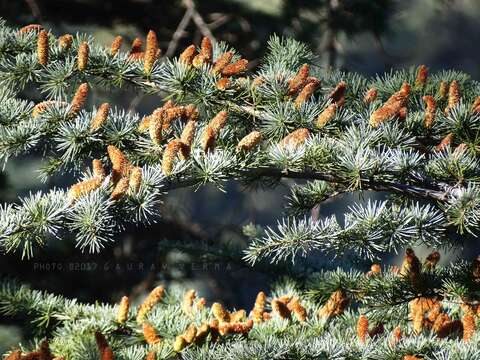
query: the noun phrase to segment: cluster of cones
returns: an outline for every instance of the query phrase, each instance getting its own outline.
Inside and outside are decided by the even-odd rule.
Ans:
[[[320,86],[321,84],[320,80],[312,76],[309,76],[310,68],[308,64],[303,64],[294,77],[288,81],[288,87],[287,96],[296,96],[294,103],[297,108],[307,101]],[[317,127],[322,128],[330,121],[333,119],[336,113],[337,109],[343,106],[345,102],[345,97],[347,85],[344,81],[341,81],[328,95],[329,104],[317,118]]]
[[[69,104],[66,102],[51,100],[43,101],[35,105],[32,111],[32,118],[35,118],[41,115],[43,112],[52,107],[70,107],[68,114],[69,118],[75,118],[84,106],[86,102],[89,92],[89,88],[87,83],[82,83],[77,89],[72,100]],[[102,119],[96,117],[101,115],[97,111],[97,116],[92,119],[91,128],[96,130],[103,124]],[[103,121],[105,121],[108,114],[109,106],[106,102],[106,105],[102,104],[103,107],[108,106],[107,110],[103,109],[104,115]],[[103,108],[101,107],[100,106],[99,110]]]
[[[50,350],[48,341],[45,338],[40,344],[38,349],[32,352],[24,353],[19,349],[12,352],[4,359],[6,360],[65,360],[64,357],[54,357]]]
[[[229,85],[231,77],[246,71],[248,60],[242,59],[232,63],[234,53],[230,51],[222,53],[217,59],[213,60],[212,44],[209,38],[203,37],[199,52],[193,44],[186,48],[179,57],[179,61],[189,66],[199,67],[205,64],[212,64],[211,72],[222,75],[216,86],[225,90]],[[372,112],[369,123],[373,127],[377,127],[382,123],[394,117],[405,119],[408,111],[407,104],[411,89],[409,83],[404,83],[399,91],[390,96],[379,108]],[[295,96],[295,106],[300,107],[320,86],[320,80],[309,75],[310,69],[308,64],[303,64],[294,77],[288,81],[288,96]],[[146,49],[143,51],[143,41],[139,38],[134,39],[129,55],[130,59],[144,61],[144,72],[149,75],[155,61],[161,54],[155,32],[150,30],[146,38]],[[332,91],[329,95],[330,103],[317,118],[317,127],[322,128],[333,119],[338,108],[345,104],[345,93],[347,85],[343,80]],[[458,81],[454,80],[449,84],[443,81],[440,84],[437,97],[440,101],[446,98],[446,106],[443,112],[448,115],[451,111],[461,100],[461,95]],[[33,31],[38,32],[37,54],[39,63],[47,66],[49,55],[49,36],[42,26],[37,24],[31,24],[18,30],[22,33]],[[437,110],[437,102],[433,95],[426,95],[422,98],[426,105],[424,120],[424,126],[429,130],[433,125]],[[88,63],[89,49],[87,41],[79,44],[77,60],[77,66],[80,71],[85,70]],[[421,65],[418,70],[415,82],[415,90],[422,90],[428,82],[428,69],[425,65]],[[58,43],[61,48],[68,50],[71,46],[73,38],[69,33],[58,38]],[[378,90],[371,87],[364,96],[364,103],[371,103],[377,98]],[[111,55],[115,56],[118,52],[122,43],[122,36],[117,36],[114,40],[111,47]],[[448,134],[435,148],[441,150],[450,145],[453,140],[453,134]],[[480,113],[480,97],[477,97],[472,105],[472,113]],[[40,109],[49,104],[41,104]],[[178,144],[172,148],[179,148]]]
[[[145,74],[149,75],[153,68],[155,61],[161,57],[161,50],[159,47],[156,33],[151,29],[146,36],[146,47],[143,51],[143,41],[139,38],[135,38],[131,46],[128,59],[134,61],[143,61]],[[44,66],[48,65],[50,49],[49,33],[40,24],[30,24],[20,29],[19,33],[38,32],[37,43],[37,55],[38,63]],[[77,61],[77,68],[80,72],[86,70],[88,65],[90,50],[88,42],[83,42],[78,46]],[[57,39],[57,43],[61,50],[67,51],[71,48],[73,41],[73,36],[70,34],[64,34]],[[116,56],[121,48],[123,41],[122,36],[116,36],[111,44],[110,51],[111,56]]]
[[[162,170],[165,175],[171,175],[175,159],[179,157],[184,160],[189,158],[195,136],[199,114],[198,110],[192,104],[185,106],[175,105],[170,99],[163,106],[158,108],[150,115],[144,117],[137,128],[140,133],[148,131],[153,143],[160,146],[165,137],[165,133],[170,129],[174,120],[183,118],[186,122],[180,137],[169,141],[163,151]],[[142,178],[141,168],[132,165],[124,153],[117,146],[109,145],[107,150],[112,166],[111,180],[114,187],[111,196],[112,200],[118,200],[124,196],[129,189],[136,194],[139,190]],[[93,162],[93,176],[72,186],[69,192],[69,198],[73,201],[99,188],[107,176],[100,159]],[[204,152],[213,151],[216,140],[227,121],[228,111],[220,111],[210,121],[204,129],[200,139],[200,145]],[[237,148],[237,152],[246,152],[251,150],[262,141],[262,134],[257,131],[252,131],[239,141]],[[110,108],[109,103],[104,103],[98,109],[91,121],[90,132],[98,131],[107,119]],[[76,113],[82,108],[89,90],[86,84],[82,84],[73,99],[71,107],[77,109]],[[34,116],[38,116],[50,106],[56,105],[52,102],[43,102],[36,105],[33,111]]]
[[[410,313],[409,318],[412,322],[413,333],[417,335],[421,334],[424,330],[430,330],[439,338],[444,338],[457,335],[462,337],[465,342],[470,341],[476,332],[475,317],[480,317],[480,310],[478,305],[473,305],[465,301],[460,305],[464,316],[460,319],[453,319],[446,313],[442,307],[442,302],[436,297],[431,297],[419,296],[409,302]],[[440,259],[440,254],[435,251],[428,255],[422,264],[412,249],[408,248],[404,257],[401,268],[393,267],[391,271],[401,276],[411,283],[416,288],[421,289],[422,285],[422,272],[430,272],[435,268]],[[372,328],[369,327],[369,321],[366,315],[361,315],[358,320],[357,325],[357,335],[360,342],[365,342],[368,337],[372,337],[384,333],[384,328],[382,323],[378,323]],[[480,259],[475,259],[472,265],[472,276],[474,281],[480,282]],[[402,336],[402,328],[396,327],[392,332],[390,343],[393,346],[401,340]],[[367,276],[381,276],[381,266],[375,263],[367,274]],[[403,359],[420,359],[412,355],[408,355]]]
[[[113,189],[110,195],[111,200],[116,201],[121,199],[129,190],[133,195],[139,192],[142,181],[142,168],[135,166],[134,167],[120,149],[110,144],[107,148],[108,155],[112,164],[110,179],[113,186]],[[103,184],[106,179],[106,172],[101,160],[95,159],[92,162],[92,177],[79,182],[71,186],[68,193],[68,197],[72,203],[89,193],[97,189]]]
[[[445,101],[446,105],[443,111],[447,116],[462,100],[458,80],[454,80],[449,84],[444,81],[440,83],[437,96],[426,95],[422,98],[425,104],[424,125],[426,129],[431,129],[435,121],[437,110],[437,101]],[[411,85],[405,82],[398,91],[393,94],[378,108],[371,113],[369,122],[372,127],[376,127],[388,120],[396,117],[402,120],[406,118],[408,111],[407,105],[411,90]],[[320,85],[320,81],[314,77],[309,76],[309,64],[303,64],[294,77],[288,81],[288,96],[296,95],[295,104],[298,108],[309,98]],[[342,81],[327,95],[329,103],[317,118],[316,123],[317,128],[322,128],[334,118],[338,109],[345,104],[346,83]],[[426,86],[428,78],[428,69],[425,65],[421,65],[418,70],[415,82],[415,90],[421,90]],[[375,101],[378,95],[378,90],[372,87],[365,93],[363,103],[369,104]],[[453,134],[449,133],[437,144],[436,150],[441,151],[453,142]],[[291,137],[298,138],[301,133],[304,140],[308,136],[307,129],[302,128],[292,132],[293,136],[285,138],[287,143]],[[474,101],[471,107],[472,114],[480,114],[480,95]],[[460,143],[459,152],[465,150],[465,145]],[[300,141],[294,141],[297,145]]]
[[[217,59],[213,60],[213,49],[211,41],[208,37],[203,37],[200,48],[198,52],[194,44],[189,46],[181,53],[179,60],[180,62],[188,66],[192,66],[199,69],[204,64],[212,64],[211,72],[221,76],[216,85],[218,89],[223,90],[227,89],[231,83],[231,78],[246,71],[248,64],[248,60],[244,59],[240,59],[234,62],[232,62],[234,55],[233,51],[227,51],[219,55]]]

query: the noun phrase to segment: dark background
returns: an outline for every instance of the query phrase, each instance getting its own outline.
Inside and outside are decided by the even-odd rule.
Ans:
[[[474,79],[479,79],[478,52],[480,2],[464,0],[217,0],[204,1],[99,0],[0,0],[0,15],[13,27],[39,22],[56,34],[88,32],[108,47],[115,35],[122,35],[128,44],[137,36],[143,38],[148,30],[153,29],[158,35],[163,52],[173,56],[193,42],[197,44],[205,33],[211,32],[216,39],[227,41],[240,51],[253,67],[260,61],[268,38],[274,33],[293,37],[309,44],[318,56],[320,64],[371,75],[416,64],[426,64],[432,70],[452,68],[469,72]],[[169,195],[161,210],[164,216],[155,226],[130,228],[100,254],[83,254],[74,248],[71,240],[57,241],[37,254],[33,260],[20,260],[16,254],[0,257],[0,273],[12,276],[35,287],[87,301],[118,301],[125,293],[135,300],[160,281],[175,286],[193,287],[209,299],[219,299],[231,306],[250,307],[256,293],[281,275],[294,271],[286,267],[275,267],[265,264],[252,269],[240,260],[238,254],[246,245],[241,226],[252,222],[264,225],[273,224],[282,214],[288,187],[281,186],[272,191],[246,192],[236,183],[228,183],[225,194],[208,186],[193,194],[191,190],[181,190]],[[19,195],[45,188],[36,175],[42,159],[36,154],[11,160],[0,175],[0,197],[2,201],[14,201]],[[109,94],[97,90],[90,98],[90,105],[105,101],[146,114],[161,103],[161,98],[123,91]],[[0,329],[0,353],[23,336],[12,321]],[[342,213],[352,197],[359,197],[354,193],[338,202],[321,205],[320,214]],[[201,22],[190,21],[184,29],[178,29],[182,19],[193,4]],[[72,184],[73,178],[56,178],[49,185],[66,186]],[[312,255],[308,261],[308,266],[322,266],[323,257]],[[215,250],[223,246],[237,248],[222,255]],[[450,253],[445,259],[453,258],[460,253]],[[294,270],[303,273],[303,263]],[[169,248],[161,245],[166,240],[170,242]],[[178,42],[173,41],[175,32],[178,36]],[[34,93],[33,100],[40,101]]]

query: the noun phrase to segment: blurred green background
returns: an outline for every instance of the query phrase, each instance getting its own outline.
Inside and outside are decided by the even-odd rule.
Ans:
[[[321,64],[373,76],[378,73],[415,64],[426,64],[433,71],[445,68],[453,68],[469,72],[474,79],[479,79],[478,52],[480,1],[474,0],[213,0],[206,1],[117,0],[0,0],[0,16],[12,26],[23,26],[30,23],[41,23],[56,34],[86,32],[108,47],[115,35],[122,35],[127,43],[153,29],[158,35],[163,53],[173,57],[192,42],[198,44],[205,33],[228,42],[240,51],[253,67],[260,62],[268,39],[273,33],[293,37],[309,44],[316,53]],[[154,226],[130,228],[100,254],[81,254],[67,238],[43,250],[32,260],[20,260],[16,254],[0,257],[0,274],[12,276],[35,287],[87,301],[118,301],[124,293],[136,299],[158,282],[197,288],[202,296],[223,301],[230,306],[250,307],[257,291],[268,288],[268,284],[280,275],[294,271],[286,267],[261,266],[251,269],[237,257],[247,241],[242,234],[242,226],[251,222],[264,225],[273,224],[282,214],[288,186],[281,186],[273,190],[246,191],[236,183],[228,183],[225,194],[208,186],[193,194],[191,190],[180,190],[168,196],[161,210],[163,217]],[[0,199],[13,202],[20,195],[49,186],[68,186],[74,181],[68,176],[52,179],[49,184],[42,184],[36,175],[42,159],[37,155],[11,160],[0,175]],[[109,93],[96,90],[89,100],[91,105],[106,101],[145,114],[160,105],[161,98],[124,91]],[[0,327],[0,353],[23,337],[29,337],[28,331],[20,332],[13,321],[0,318],[5,327]],[[352,198],[359,199],[359,194],[352,194],[333,204],[328,202],[320,208],[320,215],[343,212]],[[311,256],[307,262],[300,262],[294,270],[302,274],[307,266],[322,267],[322,256]],[[35,101],[40,101],[39,94],[23,94]],[[168,248],[162,245],[165,240],[177,242]],[[230,248],[226,253],[219,253],[218,247]]]

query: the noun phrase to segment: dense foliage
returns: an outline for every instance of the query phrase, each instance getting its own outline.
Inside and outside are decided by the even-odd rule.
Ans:
[[[305,45],[292,40],[273,37],[259,69],[247,75],[248,62],[227,45],[204,38],[200,46],[189,46],[178,59],[162,58],[155,32],[149,31],[144,44],[137,38],[128,53],[120,50],[122,39],[118,36],[108,50],[84,34],[55,36],[35,24],[18,30],[0,24],[0,156],[5,160],[39,150],[46,158],[39,175],[46,180],[58,174],[69,174],[73,180],[70,188],[32,194],[0,208],[0,244],[3,250],[28,258],[50,243],[72,236],[81,251],[99,252],[129,224],[148,224],[160,216],[158,205],[166,193],[185,186],[194,189],[211,182],[221,188],[226,181],[238,180],[251,190],[261,186],[275,188],[286,178],[297,180],[287,201],[287,212],[274,228],[251,224],[243,229],[250,242],[242,257],[247,263],[293,261],[315,250],[337,257],[347,255],[376,263],[381,255],[406,248],[403,263],[396,269],[373,263],[370,273],[339,269],[288,280],[273,287],[270,296],[260,292],[250,314],[244,310],[228,312],[220,303],[208,305],[192,291],[155,289],[135,312],[125,297],[119,306],[89,305],[28,289],[6,279],[0,292],[0,312],[28,319],[36,328],[39,342],[23,346],[24,358],[119,359],[473,359],[480,356],[478,331],[480,290],[480,258],[438,267],[439,249],[457,247],[475,240],[480,227],[480,201],[478,149],[480,122],[480,85],[463,73],[449,70],[430,75],[426,66],[392,72],[372,79],[315,66],[315,57]],[[92,109],[84,107],[90,90],[96,87],[110,89],[127,87],[161,96],[165,103],[146,117],[101,103]],[[343,193],[367,190],[388,193],[387,200],[354,204],[341,220],[333,216],[317,220],[307,215],[322,202]],[[37,104],[21,99],[24,89],[38,89],[46,100]],[[422,264],[411,248],[420,244],[433,249]],[[8,359],[19,359],[21,353],[13,351]]]

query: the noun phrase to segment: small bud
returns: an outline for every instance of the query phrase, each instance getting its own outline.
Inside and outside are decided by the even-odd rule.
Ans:
[[[114,184],[117,183],[120,178],[128,176],[131,168],[131,164],[130,163],[121,150],[116,147],[112,145],[107,146],[107,150],[110,160],[112,163],[112,180]]]
[[[416,356],[412,355],[405,355],[403,358],[403,360],[422,360],[422,359]]]
[[[145,359],[146,360],[156,360],[157,358],[156,353],[155,351],[152,351],[148,352],[148,353]]]
[[[179,335],[180,336],[177,336],[173,345],[173,350],[176,352],[181,352],[184,348],[188,346],[188,344],[186,340],[185,340],[183,336]]]
[[[398,112],[397,116],[399,120],[404,120],[406,119],[408,114],[408,110],[407,107],[401,107]]]
[[[203,37],[201,44],[201,48],[200,52],[203,57],[207,63],[211,62],[212,60],[213,55],[212,44],[210,38],[206,37]]]
[[[188,344],[189,344],[193,343],[196,337],[197,333],[197,329],[195,325],[191,323],[182,335]]]
[[[151,115],[150,115],[142,118],[139,125],[138,124],[137,131],[140,133],[144,133],[150,127]]]
[[[369,323],[368,318],[364,315],[360,315],[360,316],[357,323],[357,335],[358,339],[361,343],[365,343],[368,332]]]
[[[248,64],[248,60],[244,59],[241,59],[235,62],[236,63],[226,65],[221,71],[222,76],[227,77],[233,76],[243,72],[246,71]]]
[[[251,150],[256,146],[262,141],[262,134],[258,131],[253,131],[247,135],[243,138],[241,139],[236,148],[237,153],[238,152],[242,151],[247,152]]]
[[[328,97],[336,106],[340,107],[344,105],[345,101],[345,95],[347,87],[347,83],[343,81],[342,81],[329,93]]]
[[[230,322],[230,315],[228,311],[224,308],[222,304],[216,302],[212,304],[211,309],[212,313],[217,320],[221,323],[226,322]]]
[[[123,37],[121,36],[116,36],[112,42],[110,49],[110,53],[112,57],[113,56],[117,55],[123,42]]]
[[[421,268],[421,264],[418,258],[415,253],[411,248],[407,248],[400,270],[400,275],[404,277],[408,277],[412,282],[416,282],[420,274]]]
[[[202,297],[203,298],[199,298],[197,302],[196,302],[194,306],[195,306],[195,309],[200,310],[204,309],[206,304],[206,299]]]
[[[70,112],[69,114],[74,117],[76,116],[83,107],[86,101],[88,94],[89,88],[87,83],[82,83],[78,88],[74,96],[70,105]]]
[[[254,88],[260,86],[264,84],[266,80],[265,77],[261,76],[258,76],[254,78],[252,84],[252,88]]]
[[[435,323],[436,319],[438,318],[441,313],[442,307],[441,308],[441,304],[438,300],[432,307],[430,311],[429,311],[427,315],[427,319],[431,324]]]
[[[40,343],[39,352],[39,359],[42,360],[49,360],[53,358],[52,354],[50,350],[48,341],[49,340],[45,339]]]
[[[119,305],[118,311],[117,314],[117,322],[121,324],[124,324],[128,318],[129,308],[130,308],[130,304],[129,300],[127,296],[123,296]]]
[[[407,101],[411,91],[411,86],[406,82],[404,82],[401,87],[400,91],[398,92],[398,96],[400,96],[403,102],[404,105]]]
[[[254,306],[250,314],[253,319],[254,323],[260,323],[264,321],[263,318],[263,314],[265,310],[266,298],[266,294],[262,291],[257,294],[257,295]]]
[[[192,121],[197,121],[199,117],[199,112],[197,108],[192,104],[190,104],[185,107],[184,115],[187,120]]]
[[[370,88],[366,93],[364,97],[364,102],[365,104],[369,104],[376,100],[377,96],[378,96],[378,92],[376,88]]]
[[[144,56],[144,52],[136,52],[128,55],[128,60],[133,61],[138,61],[138,62],[143,60]]]
[[[32,117],[34,118],[38,116],[43,112],[49,108],[51,107],[58,106],[65,106],[69,105],[65,102],[58,101],[52,100],[48,100],[39,103],[35,105],[32,111]]]
[[[413,320],[413,329],[415,334],[419,335],[423,331],[424,323],[424,316],[423,312],[417,311],[418,312],[414,312],[412,322]]]
[[[109,346],[105,337],[101,332],[97,331],[95,333],[95,338],[98,350],[100,354],[100,359],[103,360],[114,360],[114,358],[112,350],[110,346]]]
[[[200,53],[199,53],[194,57],[192,61],[192,65],[196,68],[200,68],[203,64],[208,63],[210,63],[212,59],[212,46],[210,41],[209,38],[205,37],[202,40]]]
[[[132,43],[129,55],[137,54],[139,53],[143,54],[143,50],[142,49],[143,45],[143,41],[139,38],[135,38]]]
[[[450,336],[450,335],[461,331],[462,327],[463,326],[461,321],[459,320],[451,320],[449,321],[445,321],[440,327],[437,332],[437,337],[441,339]]]
[[[202,54],[198,54],[193,58],[192,63],[193,67],[198,68],[200,68],[206,61],[203,55]]]
[[[457,80],[453,80],[450,84],[448,94],[448,102],[444,112],[445,112],[446,116],[460,101],[460,97],[461,99],[459,85]]]
[[[396,116],[402,117],[406,117],[406,108],[404,109],[406,103],[408,99],[410,92],[410,85],[407,83],[403,83],[401,89],[393,94],[383,105],[372,113],[370,117],[370,126],[374,127],[378,127],[379,125],[387,120]]]
[[[146,322],[144,322],[143,325],[143,334],[144,338],[148,345],[155,345],[161,342],[160,338],[157,334],[153,326]]]
[[[398,342],[402,339],[402,331],[400,326],[397,326],[392,332],[391,338],[390,341],[390,345],[391,347],[395,347]]]
[[[121,199],[126,193],[129,187],[129,178],[127,177],[122,177],[116,184],[111,194],[110,199],[116,201]]]
[[[439,313],[433,325],[432,324],[432,329],[435,333],[439,334],[438,333],[446,323],[450,322],[451,320],[448,314],[444,313]]]
[[[179,139],[175,139],[170,141],[167,145],[163,154],[162,163],[162,170],[164,174],[168,176],[172,173],[174,162],[175,159],[179,153],[182,147],[185,146]]]
[[[324,319],[328,319],[334,316],[343,314],[344,311],[349,302],[347,297],[345,293],[341,288],[332,293],[330,297],[326,303],[321,308],[318,313],[319,317]]]
[[[324,109],[317,119],[317,126],[318,128],[322,128],[329,122],[333,119],[336,113],[337,106],[334,102],[334,104],[331,104]]]
[[[228,87],[230,83],[230,79],[226,77],[223,77],[217,81],[216,85],[219,90],[226,90]]]
[[[295,100],[295,106],[298,108],[310,98],[310,97],[320,85],[320,81],[317,79],[313,78],[310,82],[306,84],[304,88],[302,89],[298,95]]]
[[[94,159],[92,162],[92,171],[94,176],[104,180],[106,176],[106,173],[102,163],[101,160],[97,159]]]
[[[88,62],[89,58],[89,46],[87,42],[82,42],[79,47],[78,50],[77,67],[79,71],[84,71],[87,67]]]
[[[228,118],[228,112],[223,110],[216,114],[214,118],[209,122],[208,127],[209,127],[216,133],[214,134],[219,134],[220,130],[224,127]]]
[[[206,153],[214,148],[216,138],[216,134],[214,130],[209,126],[207,126],[204,131],[200,140],[201,147],[205,153]]]
[[[480,112],[480,96],[476,97],[472,105],[472,113],[475,114],[479,114]]]
[[[215,75],[216,74],[222,73],[223,69],[229,64],[233,57],[233,52],[229,51],[228,51],[220,55],[220,56],[215,62],[212,71]]]
[[[210,331],[210,328],[208,324],[202,324],[198,330],[197,328],[197,333],[195,339],[195,343],[198,344],[202,343],[206,338],[208,335]]]
[[[410,85],[408,83],[404,82],[401,87],[400,90],[391,95],[389,99],[386,101],[384,105],[394,104],[396,103],[400,103],[399,106],[402,107],[406,105],[411,89]]]
[[[146,49],[144,59],[144,72],[149,75],[151,71],[154,63],[157,58],[157,51],[159,50],[158,45],[157,37],[154,31],[150,30],[147,35],[146,44]]]
[[[185,292],[185,293],[183,297],[182,305],[182,309],[186,315],[191,314],[193,309],[194,301],[196,298],[196,291],[192,289]]]
[[[42,29],[43,31],[43,26],[39,24],[29,24],[19,29],[19,32],[21,33],[36,32],[40,32]]]
[[[38,33],[37,48],[37,56],[39,64],[46,66],[48,62],[49,58],[49,39],[48,34],[45,30],[41,30],[39,34]]]
[[[299,322],[305,322],[307,317],[307,314],[306,310],[301,304],[298,298],[294,297],[296,298],[294,298],[288,302],[287,307],[295,316]]]
[[[4,360],[21,360],[22,358],[22,351],[19,349],[17,349],[10,353]]]
[[[173,108],[174,106],[174,102],[171,100],[169,100],[163,104],[162,108],[163,110],[167,110]]]
[[[94,177],[94,178],[89,179],[79,182],[76,184],[72,185],[68,193],[69,198],[72,202],[89,193],[97,189],[101,186],[103,180],[102,179],[98,177]]]
[[[196,54],[196,49],[194,45],[191,45],[185,49],[181,54],[179,58],[179,62],[183,63],[186,65],[192,65],[193,60]]]
[[[248,334],[248,332],[252,329],[253,325],[253,321],[251,320],[247,320],[246,322],[228,323],[224,323],[219,325],[219,332],[221,335],[234,334],[244,334],[242,335]]]
[[[139,324],[143,323],[146,316],[153,308],[157,304],[162,300],[164,293],[164,286],[158,286],[151,291],[140,306],[138,310],[136,319]]]
[[[21,359],[22,360],[34,360],[38,359],[40,355],[38,351],[33,351],[28,353],[27,353],[22,356]]]
[[[371,267],[370,271],[367,272],[367,277],[371,277],[379,275],[381,275],[382,270],[380,264],[372,264]]]
[[[180,139],[183,143],[189,147],[191,147],[192,146],[195,135],[196,130],[197,122],[192,120],[189,120],[185,126],[182,132]]]
[[[135,194],[139,192],[142,181],[142,169],[139,167],[133,167],[130,174],[129,185],[131,190],[133,194]]]
[[[73,36],[69,34],[65,34],[65,35],[60,36],[58,40],[59,47],[63,50],[68,50],[70,49],[73,42]]]
[[[291,313],[286,304],[279,299],[273,299],[271,303],[272,312],[278,316],[283,319],[290,319],[291,317]]]
[[[166,130],[170,128],[173,121],[173,120],[178,119],[183,117],[185,112],[185,107],[181,106],[173,106],[175,107],[167,108],[163,107],[163,130]]]
[[[309,75],[309,69],[310,69],[308,64],[303,64],[300,68],[298,72],[295,76],[295,77],[290,80],[289,79],[289,84],[288,95],[294,95],[300,91],[305,85],[307,79]]]
[[[378,127],[382,123],[391,118],[395,117],[399,112],[402,107],[400,102],[393,102],[395,103],[386,104],[381,107],[373,112],[370,117],[369,124],[373,127]]]
[[[439,85],[438,95],[439,95],[440,100],[441,100],[445,99],[449,91],[449,87],[448,83],[442,80]]]
[[[441,151],[450,146],[453,141],[454,136],[453,133],[448,133],[435,148],[436,151]]]
[[[243,309],[230,313],[230,320],[229,322],[233,323],[242,321],[243,320],[246,318],[246,311]]]
[[[475,333],[476,328],[474,315],[470,313],[465,315],[464,315],[462,319],[463,329],[463,341],[467,342],[471,340]]]
[[[415,88],[418,89],[423,89],[427,81],[428,74],[428,70],[427,66],[421,64],[418,70],[415,82]]]
[[[437,251],[433,251],[435,252],[430,253],[425,260],[423,266],[426,270],[431,270],[435,269],[435,268],[438,263],[440,259],[440,253]]]
[[[426,105],[424,121],[424,124],[425,128],[430,129],[432,126],[435,119],[436,111],[436,102],[433,97],[434,96],[425,96],[422,98]]]
[[[310,136],[310,132],[308,129],[304,128],[300,128],[292,132],[283,138],[280,144],[282,147],[286,147],[297,148],[303,144]]]
[[[107,118],[110,109],[110,105],[107,103],[103,103],[97,110],[95,116],[92,120],[90,124],[90,132],[94,132],[99,129],[103,125]]]
[[[149,132],[150,138],[155,145],[160,145],[163,138],[162,133],[164,114],[164,110],[161,108],[157,108],[152,114],[149,118]]]

